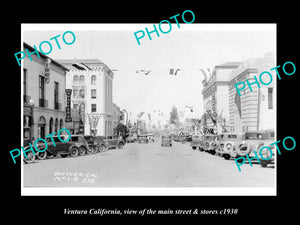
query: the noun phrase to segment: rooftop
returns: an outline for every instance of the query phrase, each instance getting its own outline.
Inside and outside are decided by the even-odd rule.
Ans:
[[[67,68],[56,60],[53,59],[43,54],[39,51],[38,50],[39,55],[44,59],[48,59],[48,57],[51,61],[51,63],[52,63],[66,71],[70,71]],[[25,42],[23,42],[24,49],[25,48],[29,50],[29,51],[34,52],[35,50],[35,48]]]

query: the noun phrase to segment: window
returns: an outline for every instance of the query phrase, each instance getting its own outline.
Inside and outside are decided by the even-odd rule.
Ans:
[[[81,75],[80,78],[80,83],[84,83],[85,81],[85,79],[83,75]]]
[[[45,92],[45,79],[44,77],[40,75],[39,78],[39,107],[46,107]]]
[[[91,77],[91,84],[94,85],[96,84],[96,77],[97,76],[93,75]]]
[[[91,104],[91,112],[96,112],[96,104]]]
[[[85,91],[86,90],[82,89],[80,91],[80,96],[81,98],[85,98]]]
[[[273,88],[271,87],[272,88],[268,88],[268,109],[273,109]]]
[[[73,82],[76,83],[78,83],[79,79],[77,75],[76,74],[73,78]]]
[[[94,99],[96,98],[96,89],[91,89],[91,98]]]
[[[27,94],[27,86],[26,88],[27,84],[26,86],[27,73],[26,75],[27,70],[25,69],[23,69],[23,95],[26,96]]]
[[[44,99],[45,97],[45,79],[44,77],[40,75],[39,78],[39,97],[40,99]]]
[[[54,109],[58,109],[57,110],[59,109],[58,97],[59,87],[59,83],[58,82],[54,82]]]

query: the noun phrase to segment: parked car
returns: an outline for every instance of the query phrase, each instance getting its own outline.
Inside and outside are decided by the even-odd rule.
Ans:
[[[125,141],[121,138],[117,136],[106,136],[103,140],[105,144],[106,149],[110,149],[115,148],[123,149],[124,145],[125,145]]]
[[[62,157],[66,157],[69,155],[73,157],[75,157],[79,155],[81,156],[85,154],[86,152],[90,152],[92,150],[88,148],[88,144],[83,135],[73,135],[69,138],[66,134],[66,136],[61,135],[60,138],[63,140],[68,140],[67,142],[63,142],[59,140],[58,136],[52,136],[52,138],[55,144],[54,145],[50,137],[46,138],[47,144],[48,145],[47,149],[44,153],[44,155],[51,156],[55,156],[59,155]],[[46,145],[43,143],[38,143],[37,145],[39,149],[43,149]]]
[[[138,136],[138,143],[148,143],[149,141],[148,139],[148,135],[144,134],[142,134]]]
[[[242,134],[230,133],[223,133],[218,135],[217,142],[218,146],[216,151],[220,156],[225,158],[227,160],[231,158],[231,157],[235,158],[237,155],[236,150],[236,146],[242,141],[243,137],[243,135]]]
[[[180,140],[182,143],[191,142],[192,140],[192,136],[190,135],[182,135],[180,138]]]
[[[152,142],[154,142],[155,141],[154,136],[153,134],[148,134],[148,140]]]
[[[126,138],[126,142],[129,143],[133,143],[137,141],[137,136],[135,135],[130,135]]]
[[[209,134],[210,135],[204,135],[204,144],[203,149],[209,153],[214,154],[216,153],[217,144],[216,139],[217,141],[217,135],[213,135]]]
[[[195,134],[193,135],[192,136],[191,146],[194,151],[195,150],[198,148],[202,151],[203,144],[203,140],[204,136],[200,134]]]
[[[244,146],[245,144],[249,148],[249,152],[248,154],[250,158],[256,157],[254,152],[255,150],[260,160],[261,166],[266,168],[267,164],[270,164],[274,162],[275,154],[275,149],[274,145],[269,145],[274,142],[275,134],[274,130],[273,129],[269,129],[269,130],[245,132],[245,141]],[[266,160],[262,159],[259,153],[261,148],[264,146],[269,146],[272,150],[272,156],[270,159]],[[269,158],[271,153],[268,149],[264,148],[261,152],[261,155],[265,158]]]
[[[95,136],[91,135],[84,135],[84,137],[88,144],[89,150],[86,152],[89,154],[98,152],[98,148],[96,143],[95,142]]]
[[[162,135],[161,146],[170,146],[168,147],[172,146],[172,142],[171,137],[170,135]]]

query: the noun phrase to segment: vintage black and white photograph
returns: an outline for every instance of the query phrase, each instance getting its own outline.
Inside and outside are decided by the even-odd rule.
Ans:
[[[276,92],[277,74],[273,68],[277,66],[276,57],[276,24],[200,24],[194,23],[177,25],[173,22],[162,29],[156,24],[53,24],[22,24],[21,52],[18,56],[21,70],[22,143],[27,157],[22,156],[21,172],[22,195],[211,195],[276,195],[277,152],[273,144],[276,140]]]

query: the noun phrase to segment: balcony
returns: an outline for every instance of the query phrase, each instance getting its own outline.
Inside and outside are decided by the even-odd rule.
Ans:
[[[44,99],[39,99],[39,107],[47,108],[48,106],[48,101]]]

